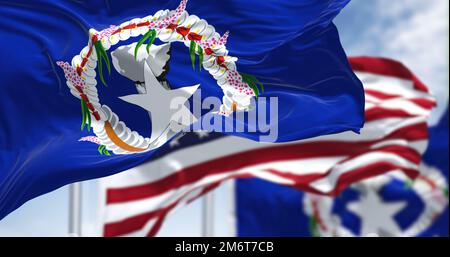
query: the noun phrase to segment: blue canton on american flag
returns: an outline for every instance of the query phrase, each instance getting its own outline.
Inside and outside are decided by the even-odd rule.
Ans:
[[[241,138],[199,132],[186,134],[173,140],[160,154],[149,162],[128,171],[102,179],[101,185],[102,199],[101,207],[104,232],[104,236],[155,236],[165,218],[178,208],[188,204],[228,179],[256,177],[311,193],[322,195],[335,196],[354,183],[382,174],[399,170],[403,176],[413,179],[418,176],[422,155],[427,146],[428,137],[427,120],[435,103],[426,86],[417,79],[408,69],[398,62],[386,59],[365,57],[349,59],[352,67],[364,85],[366,100],[365,116],[366,124],[359,135],[351,132],[347,132],[294,142],[279,144],[260,143]]]

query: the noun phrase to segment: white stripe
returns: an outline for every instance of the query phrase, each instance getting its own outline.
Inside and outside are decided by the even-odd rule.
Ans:
[[[415,164],[406,159],[394,154],[382,152],[371,152],[352,159],[346,162],[336,165],[332,170],[328,176],[322,179],[315,181],[310,186],[324,193],[328,193],[332,191],[336,187],[336,183],[342,175],[353,171],[353,170],[363,166],[382,161],[387,162],[404,167],[410,169],[418,169],[418,165]]]
[[[117,188],[126,187],[134,185],[144,184],[161,179],[175,173],[179,170],[183,168],[207,161],[215,159],[220,157],[265,147],[274,146],[273,144],[256,142],[248,139],[230,136],[218,139],[213,141],[198,145],[179,150],[169,154],[158,160],[149,162],[121,173],[105,178],[103,182],[107,183],[109,188]],[[293,144],[293,142],[289,142],[288,144]]]
[[[109,188],[119,188],[145,184],[162,179],[179,171],[180,169],[228,155],[264,147],[268,147],[278,145],[297,144],[300,142],[292,142],[281,144],[258,143],[244,138],[230,136],[206,143],[183,149],[169,154],[159,160],[148,162],[124,172],[120,173],[101,179],[102,183],[107,184]],[[384,137],[388,134],[400,128],[416,124],[424,123],[427,119],[423,117],[416,117],[407,119],[401,118],[385,119],[368,123],[362,130],[360,135],[350,132],[346,132],[335,135],[324,136],[300,141],[303,143],[326,141],[343,141],[347,142],[368,141],[380,139]]]
[[[412,80],[407,80],[390,76],[386,76],[364,72],[355,72],[355,73],[361,81],[363,83],[364,89],[368,89],[381,92],[392,95],[393,94],[402,96],[406,98],[425,98],[430,97],[430,94],[425,92],[420,91],[414,88],[414,84]]]
[[[277,176],[269,172],[263,171],[258,171],[247,169],[242,169],[236,171],[213,175],[208,175],[200,179],[193,183],[187,184],[178,188],[157,196],[133,201],[111,204],[106,205],[105,223],[117,222],[125,219],[129,217],[153,211],[167,206],[171,204],[188,192],[194,188],[206,186],[216,182],[222,181],[230,177],[240,174],[244,174],[248,173],[258,177],[278,183],[289,184],[293,184],[293,181]]]
[[[375,107],[376,107],[376,104],[374,103],[366,102],[364,108],[365,108],[365,112],[366,111]]]
[[[421,99],[426,100],[430,102],[436,103],[435,99],[431,96],[418,98],[409,98],[401,96],[398,96],[394,98],[387,99],[383,99],[378,97],[374,94],[367,92],[365,94],[365,99],[367,104],[367,101],[372,103],[377,104],[387,101],[391,101],[406,100],[413,102],[412,100]],[[377,90],[372,90],[375,91]]]
[[[294,182],[265,171],[263,169],[275,168],[281,172],[288,171],[285,173],[301,174],[306,174],[302,172],[297,172],[305,161],[300,160],[298,161],[289,161],[285,163],[279,162],[273,162],[269,164],[262,165],[258,165],[219,175],[210,175],[205,177],[194,183],[183,186],[175,190],[170,191],[162,195],[141,200],[117,204],[112,204],[107,206],[107,212],[105,223],[109,223],[119,221],[134,216],[159,209],[167,206],[184,197],[185,194],[195,188],[201,188],[215,182],[222,181],[238,174],[248,174],[277,183],[293,186]],[[312,187],[324,192],[328,192],[335,188],[337,180],[341,175],[358,167],[369,163],[372,161],[388,160],[391,162],[400,164],[405,167],[414,168],[418,166],[402,158],[392,154],[374,152],[369,154],[359,157],[340,165],[336,166],[328,177],[320,180],[313,183]],[[327,165],[329,168],[322,167],[321,172],[325,173],[335,163],[342,159],[342,157],[338,158],[329,158]],[[150,230],[146,227],[140,232]],[[133,235],[142,235],[142,233],[133,233]],[[313,162],[320,163],[316,158]]]
[[[167,203],[171,203],[175,201],[177,197],[188,191],[188,186],[184,186],[174,190],[172,190],[160,195],[139,200],[132,201],[113,204],[108,204],[106,207],[107,211],[105,217],[105,222],[108,223],[114,222],[121,221],[131,216],[135,216],[141,214],[153,211],[164,207],[168,205]]]
[[[252,171],[253,170],[264,170],[275,169],[278,171],[289,174],[298,175],[308,175],[313,174],[324,173],[329,170],[337,163],[347,158],[346,156],[337,156],[333,157],[309,158],[285,161],[278,161],[249,166],[241,169],[242,170]]]
[[[188,184],[160,195],[145,199],[121,203],[109,204],[107,210],[105,218],[107,222],[112,222],[121,220],[127,217],[137,215],[164,207],[171,203],[193,188],[200,186],[204,186],[214,182],[220,181],[237,174],[253,174],[253,176],[268,180],[274,182],[283,184],[292,185],[293,181],[275,175],[265,170],[274,169],[282,173],[297,175],[323,174],[329,171],[337,163],[345,159],[345,156],[339,156],[337,157],[317,158],[283,161],[279,161],[249,166],[232,172],[227,172],[222,174],[212,175],[208,175],[194,183]],[[340,170],[334,170],[334,175],[341,175],[336,173]],[[140,173],[148,172],[141,168]],[[350,161],[345,164],[352,165]],[[356,163],[353,165],[359,165],[362,163]],[[340,169],[345,169],[345,165]]]
[[[376,104],[380,103],[384,101],[383,99],[380,99],[370,94],[366,93],[365,95],[366,107],[369,101],[370,103],[371,104]]]
[[[401,128],[414,125],[426,124],[427,117],[413,117],[411,118],[390,118],[378,120],[371,121],[366,123],[365,126],[361,129],[361,133],[359,135],[352,132],[347,132],[308,139],[302,140],[302,142],[334,141],[351,142],[360,142],[377,140],[381,140],[386,136]]]
[[[377,144],[372,145],[370,149],[375,149],[391,145],[396,145],[408,147],[413,149],[422,155],[425,151],[428,145],[428,140],[421,140],[410,142],[412,141],[400,140],[402,139],[398,140],[389,140],[383,141]]]
[[[383,99],[376,97],[376,96],[366,92],[365,97],[366,102],[365,105],[365,111],[378,107],[388,109],[400,109],[412,115],[424,116],[428,117],[431,113],[431,108],[424,108],[407,98],[401,97],[394,98],[390,99]],[[430,97],[420,98],[421,99],[429,101],[435,103],[434,98]]]
[[[284,170],[280,168],[280,162],[274,162],[269,165],[258,165],[254,167],[250,167],[233,172],[231,172],[219,175],[210,175],[192,184],[187,185],[159,196],[142,200],[124,203],[109,205],[107,207],[106,223],[117,221],[130,217],[155,210],[167,206],[171,204],[188,192],[193,188],[206,186],[212,183],[224,180],[234,175],[248,173],[254,176],[277,183],[288,185],[293,185],[294,182],[267,172],[260,169],[275,168],[281,172]],[[331,176],[315,183],[314,187],[325,192],[331,191],[331,188],[334,188],[339,177],[344,174],[346,169],[351,169],[362,164],[357,160],[358,163],[351,165],[351,161],[345,164],[349,167],[343,166],[339,169],[333,170]],[[293,170],[291,169],[297,165],[301,166],[301,162],[290,161],[285,166],[288,172]],[[323,188],[325,183],[328,187],[328,191]],[[409,163],[409,167],[416,167],[416,165]],[[380,160],[380,157],[373,157],[374,160]],[[408,162],[402,158],[404,163],[408,166]],[[148,231],[148,229],[144,229],[143,231]],[[293,171],[298,171],[294,168]],[[394,160],[396,157],[394,154]],[[325,173],[327,170],[323,170]],[[316,185],[320,183],[322,185]]]
[[[393,110],[394,109],[402,110],[411,115],[428,117],[431,113],[430,109],[426,109],[420,106],[415,103],[408,100],[402,99],[392,99],[394,100],[383,101],[382,103],[376,104],[371,104],[367,106],[366,107],[366,111],[375,108],[380,108]]]
[[[204,188],[198,188],[196,189],[191,191],[183,196],[181,201],[171,210],[167,213],[166,218],[182,207],[186,205],[190,201],[194,199],[199,196],[203,189]],[[156,217],[151,219],[140,229],[124,235],[121,235],[121,237],[145,237],[150,231],[153,227],[157,221],[159,217]],[[172,204],[173,202],[169,203]]]
[[[300,160],[282,161],[267,163],[247,167],[235,172],[246,173],[250,172],[259,177],[268,179],[274,182],[279,182],[287,184],[293,184],[283,178],[279,178],[267,172],[257,173],[267,169],[274,168],[281,172],[292,173],[298,175],[304,175],[312,172],[316,173],[318,172],[323,173],[327,171],[336,163],[345,158],[344,156],[331,158],[313,158]],[[201,182],[200,184],[188,185],[151,198],[126,203],[114,204],[109,206],[105,216],[106,222],[111,222],[121,220],[127,217],[136,215],[154,210],[160,207],[167,202],[173,202],[173,199],[178,197],[183,194],[195,185],[202,185],[209,182]],[[138,185],[146,182],[141,178],[148,176],[153,180],[155,175],[152,169],[146,169],[146,165],[151,164],[157,164],[161,166],[176,167],[184,166],[180,163],[174,165],[173,163],[176,158],[169,158],[168,161],[161,161],[149,163],[135,168],[125,173],[121,174],[119,182],[122,187],[126,186]],[[100,181],[108,187],[112,188],[109,182],[110,178],[105,178]],[[426,141],[416,142],[423,151]],[[228,173],[218,177],[214,181],[222,180]],[[226,139],[237,139],[239,138],[229,137]],[[133,210],[131,214],[128,210]],[[117,206],[112,209],[111,206]],[[416,149],[420,149],[417,145]],[[149,208],[151,206],[154,208]]]
[[[125,234],[119,235],[122,237],[145,237],[147,234],[155,224],[157,220],[156,218],[152,218],[154,219],[150,219],[141,229]]]

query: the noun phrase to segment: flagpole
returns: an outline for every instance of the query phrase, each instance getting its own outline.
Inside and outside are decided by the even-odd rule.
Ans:
[[[81,231],[82,209],[82,187],[81,182],[77,182],[69,185],[69,219],[69,223],[68,230],[69,236],[75,236],[73,237],[82,236]]]
[[[202,236],[205,237],[212,237],[214,234],[214,196],[213,192],[211,192],[207,194],[202,198]]]

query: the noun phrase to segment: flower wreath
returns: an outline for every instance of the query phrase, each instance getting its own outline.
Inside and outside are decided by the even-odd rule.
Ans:
[[[98,144],[100,154],[110,155],[109,150],[117,154],[126,154],[144,152],[161,146],[128,128],[108,106],[100,103],[97,91],[96,68],[101,82],[106,85],[103,73],[104,64],[109,74],[111,70],[109,57],[106,51],[113,46],[132,37],[143,36],[136,45],[135,56],[142,45],[147,41],[147,53],[156,38],[164,42],[182,42],[188,47],[193,68],[195,69],[197,56],[199,61],[198,68],[207,70],[214,78],[222,89],[224,94],[219,114],[226,116],[235,111],[249,111],[252,97],[258,97],[260,91],[264,90],[263,86],[254,76],[237,72],[236,65],[237,58],[229,56],[226,47],[228,32],[220,36],[210,24],[194,15],[190,15],[185,11],[187,0],[182,0],[176,10],[160,10],[152,16],[132,19],[118,26],[113,25],[99,32],[93,29],[89,30],[90,37],[87,46],[82,49],[80,54],[73,58],[71,64],[60,61],[56,63],[65,71],[66,83],[73,95],[81,100],[82,120],[81,130],[87,125],[88,131],[92,127],[96,136],[84,137],[79,141],[88,141]]]
[[[369,190],[379,189],[394,179],[405,182],[405,187],[415,191],[424,204],[424,209],[421,215],[407,228],[402,232],[401,236],[412,237],[417,236],[428,228],[443,212],[448,204],[448,183],[443,175],[439,170],[422,163],[421,168],[422,174],[413,181],[409,180],[403,173],[398,172],[394,172],[388,175],[378,176],[357,184],[362,186]],[[339,217],[332,212],[334,198],[312,194],[306,194],[303,200],[303,205],[306,213],[310,218],[310,231],[313,236],[333,236],[342,237],[355,236],[352,232],[343,226]],[[365,237],[370,235],[361,235]]]

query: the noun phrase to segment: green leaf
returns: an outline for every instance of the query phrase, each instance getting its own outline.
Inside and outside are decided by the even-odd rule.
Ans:
[[[104,79],[103,74],[102,60],[102,56],[101,51],[97,43],[94,44],[96,50],[97,56],[98,69],[99,77],[102,83],[106,86],[108,86],[107,85]],[[101,43],[100,44],[101,46]]]
[[[149,31],[145,33],[143,37],[139,40],[135,48],[134,53],[135,61],[137,61],[137,56],[138,50],[150,36],[151,36],[152,32],[150,29]]]
[[[411,189],[413,187],[414,183],[414,182],[413,180],[409,180],[405,182],[404,185],[404,189]]]
[[[319,235],[319,234],[317,230],[317,222],[315,218],[313,217],[309,219],[309,226],[310,234],[314,237],[318,237]]]
[[[156,31],[157,30],[153,29],[151,31],[151,36],[148,43],[147,42],[146,50],[148,54],[150,52],[150,48],[151,46],[154,42],[156,38]]]
[[[105,61],[107,69],[109,74],[111,74],[111,72],[110,61],[107,53],[106,52],[106,51],[100,41],[99,42],[99,47],[102,55],[102,59]]]
[[[91,125],[91,117],[90,112],[85,101],[82,98],[81,100],[82,118],[81,130],[84,130],[85,124],[88,124],[88,128],[87,126],[88,131],[90,131]]]
[[[192,64],[193,69],[195,70],[195,64],[196,56],[195,52],[196,48],[196,44],[195,41],[192,40],[190,44],[190,50],[189,48],[190,54],[190,56]]]
[[[264,90],[264,85],[258,80],[256,80],[256,84],[259,85],[260,89],[261,87],[261,92],[264,92],[265,88]]]
[[[89,109],[87,108],[87,104],[86,106],[86,114],[88,122],[88,126],[87,128],[89,132],[91,128],[91,121],[92,123],[91,116]]]
[[[260,91],[262,92],[264,91],[264,87],[263,85],[255,76],[243,73],[240,73],[241,76],[244,83],[248,84],[250,88],[254,91],[256,97],[258,97],[260,93]]]
[[[105,49],[104,48],[101,42],[102,41],[97,41],[94,45],[97,55],[98,66],[98,70],[100,79],[105,86],[107,86],[103,76],[103,61],[105,62],[109,75],[111,72],[110,61]]]
[[[247,83],[254,92],[256,98],[258,98],[260,93],[258,88],[255,84],[251,83]]]
[[[80,103],[81,103],[82,118],[81,127],[81,131],[83,131],[86,123],[86,116],[85,107],[85,103],[83,99],[82,98]]]
[[[200,72],[202,70],[202,66],[204,58],[203,50],[201,46],[199,45],[198,46],[199,63],[199,68]]]
[[[259,90],[255,82],[254,78],[247,74],[243,74],[242,72],[241,76],[244,83],[248,84],[250,88],[254,91],[256,97],[260,96],[259,95]]]
[[[107,156],[111,156],[111,155],[107,149],[104,149],[104,154]]]
[[[103,154],[103,150],[104,150],[106,146],[104,145],[99,145],[98,150],[98,151],[102,156]]]

